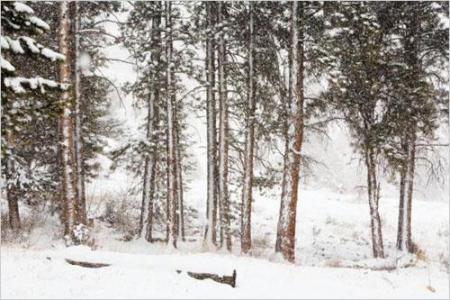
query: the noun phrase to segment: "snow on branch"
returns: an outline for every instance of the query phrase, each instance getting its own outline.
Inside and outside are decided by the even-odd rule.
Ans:
[[[30,37],[26,36],[21,36],[16,40],[9,37],[2,37],[1,42],[1,48],[10,50],[16,54],[25,54],[25,49],[21,46],[24,45],[26,49],[30,52],[34,54],[39,54],[44,57],[52,61],[63,60],[65,59],[65,56],[48,48],[45,47],[41,44],[36,42],[36,40]]]
[[[4,77],[4,83],[6,87],[11,89],[14,93],[18,94],[25,93],[28,89],[35,90],[39,89],[41,93],[45,93],[45,88],[54,89],[60,89],[64,90],[68,88],[68,85],[59,83],[53,80],[45,79],[41,77],[30,78],[18,77]]]

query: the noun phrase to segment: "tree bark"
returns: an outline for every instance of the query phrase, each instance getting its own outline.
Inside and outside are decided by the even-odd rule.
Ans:
[[[403,163],[399,172],[400,177],[399,192],[399,211],[398,220],[397,237],[397,241],[396,246],[398,250],[402,250],[405,249],[404,242],[405,241],[404,236],[406,220],[406,213],[407,211],[405,205],[405,199],[406,167],[406,163]]]
[[[215,72],[214,59],[214,54],[213,35],[209,31],[206,41],[206,60],[207,82],[207,156],[207,224],[205,228],[205,245],[209,248],[215,247],[216,243],[217,209],[217,190],[216,145],[216,113],[214,91],[214,76]],[[206,2],[207,26],[212,32],[214,24],[214,7],[215,3],[211,2]]]
[[[283,197],[281,200],[280,214],[278,224],[278,238],[279,250],[276,246],[276,251],[280,251],[285,259],[291,262],[295,262],[296,212],[297,208],[298,188],[300,165],[301,151],[303,142],[304,120],[304,89],[303,85],[304,67],[303,30],[301,23],[303,16],[303,2],[292,2],[291,28],[292,48],[291,56],[292,64],[291,77],[293,89],[292,90],[292,97],[288,119],[289,121],[287,149],[285,160],[286,175],[284,180],[286,185]],[[300,25],[298,22],[298,16],[300,13]]]
[[[175,141],[176,138],[175,133],[175,106],[174,99],[175,97],[172,67],[173,69],[172,54],[173,47],[172,42],[172,14],[171,10],[172,2],[166,2],[166,41],[167,81],[167,117],[168,131],[167,129],[168,137],[167,136],[168,144],[168,168],[169,174],[168,181],[168,206],[169,210],[168,221],[169,232],[168,241],[173,247],[177,248],[177,224],[176,220],[177,216],[177,210],[176,212],[178,198],[177,193],[177,182],[176,169],[177,167]]]
[[[280,98],[284,101],[282,110],[283,114],[283,132],[282,130],[284,141],[283,170],[281,190],[281,195],[279,215],[280,216],[284,213],[286,201],[282,200],[286,198],[287,188],[287,179],[289,175],[289,163],[288,159],[289,147],[289,118],[292,95],[292,70],[293,72],[292,63],[292,47],[289,52],[288,65],[288,95],[280,89]],[[277,225],[277,231],[275,247],[275,252],[281,252],[281,241],[283,234],[283,229],[282,222],[279,221]]]
[[[411,130],[408,151],[408,163],[406,185],[407,185],[406,220],[406,236],[403,237],[407,240],[405,244],[406,248],[409,253],[413,253],[416,251],[415,246],[412,240],[412,207],[414,184],[415,166],[416,144],[416,129],[414,125]]]
[[[178,120],[178,114],[177,112],[176,136],[176,151],[177,167],[176,171],[178,196],[178,236],[181,236],[182,241],[185,241],[185,232],[184,209],[183,189],[182,162],[181,154],[180,139],[180,130]]]
[[[85,174],[83,166],[84,159],[83,158],[83,141],[81,133],[81,113],[80,109],[81,99],[81,69],[79,65],[80,54],[79,56],[80,48],[80,25],[79,2],[75,2],[70,3],[73,5],[73,15],[72,19],[74,20],[73,33],[75,40],[73,47],[74,53],[73,57],[74,65],[74,95],[74,110],[73,114],[74,122],[74,147],[76,174],[76,192],[77,202],[76,206],[77,210],[76,215],[77,219],[77,223],[86,224],[87,221],[85,186]]]
[[[254,26],[253,5],[251,1],[249,4],[249,32],[248,55],[249,74],[248,75],[248,95],[247,106],[246,129],[246,133],[244,157],[244,166],[243,189],[242,195],[243,211],[242,222],[241,245],[241,250],[244,254],[250,252],[252,246],[251,235],[251,224],[252,198],[253,169],[254,143],[254,135],[255,113],[256,104],[255,99],[254,58]]]
[[[228,113],[227,79],[226,72],[226,50],[224,33],[222,31],[219,38],[218,60],[219,92],[219,101],[220,105],[219,112],[219,164],[219,190],[220,222],[221,234],[224,238],[226,247],[228,251],[231,251],[232,243],[230,229],[230,216],[228,184],[228,142],[229,136]],[[224,20],[224,6],[223,2],[219,2],[218,15],[218,21],[220,25]]]
[[[149,75],[150,95],[148,99],[147,128],[146,136],[150,151],[145,157],[143,190],[141,212],[138,234],[140,237],[145,226],[145,239],[152,243],[153,213],[153,207],[155,188],[156,167],[158,160],[158,139],[157,135],[159,119],[159,104],[160,98],[159,87],[159,76],[158,72],[161,64],[161,31],[160,27],[161,23],[161,2],[155,2],[155,8],[156,12],[152,19],[152,25],[151,42],[153,46],[151,51],[152,67],[156,69],[155,71],[151,70]]]
[[[63,196],[65,212],[64,220],[65,222],[65,234],[67,242],[70,243],[74,241],[74,227],[76,223],[76,202],[75,173],[74,167],[75,163],[74,158],[73,128],[71,115],[72,111],[72,103],[69,90],[65,90],[62,94],[62,99],[64,107],[61,115],[62,139],[62,156],[63,178]],[[69,84],[71,79],[70,60],[70,18],[68,2],[62,1],[60,5],[59,44],[59,52],[65,56],[66,60],[60,64],[59,75],[61,83]]]
[[[10,157],[13,155],[12,151],[15,150],[11,146],[13,142],[12,139],[12,135],[10,130],[6,130],[5,138],[7,142],[6,144],[9,148],[8,153],[5,157],[6,161],[6,195],[8,203],[8,210],[9,224],[11,229],[16,232],[21,228],[21,223],[20,219],[18,201],[17,188],[17,184],[14,178],[16,174],[14,160]]]
[[[367,144],[365,153],[366,159],[367,174],[368,188],[368,195],[370,212],[372,245],[373,250],[373,254],[375,258],[384,258],[384,251],[382,233],[382,228],[381,221],[378,208],[379,192],[379,184],[377,178],[376,166],[377,166],[375,155],[372,149]]]

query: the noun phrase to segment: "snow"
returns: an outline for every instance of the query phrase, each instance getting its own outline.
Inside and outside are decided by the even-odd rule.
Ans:
[[[61,60],[61,61],[65,59],[65,56],[48,48],[42,48],[41,50],[41,54],[45,57],[51,60],[52,61]]]
[[[31,16],[29,19],[30,22],[38,27],[43,29],[46,30],[50,30],[50,27],[46,22],[39,18],[35,16]]]
[[[45,93],[45,87],[55,88],[61,85],[55,81],[42,78],[42,77],[29,78],[19,77],[6,77],[4,81],[5,86],[10,88],[17,94],[26,93],[24,86],[28,86],[32,90],[39,88],[42,93]],[[61,86],[61,88],[65,89],[65,86]]]
[[[8,61],[2,57],[0,55],[0,62],[1,68],[6,70],[10,72],[14,72],[16,70],[14,66]]]
[[[23,2],[15,2],[13,3],[14,9],[18,12],[20,12],[28,14],[33,14],[34,12],[34,10]]]
[[[410,270],[406,269],[391,272],[336,268],[324,268],[297,266],[270,262],[253,258],[227,255],[200,253],[192,254],[149,255],[117,253],[106,251],[91,251],[84,247],[39,251],[10,248],[3,247],[1,255],[2,260],[1,297],[11,299],[25,298],[42,299],[95,299],[190,298],[204,299],[209,298],[296,298],[300,299],[323,298],[375,298],[406,298],[439,299],[448,297],[448,275],[437,270],[417,269]],[[211,272],[223,275],[231,275],[233,269],[237,270],[237,287],[233,288],[209,280],[199,281],[187,276],[186,271],[201,272]],[[98,269],[91,269],[70,265],[65,262],[65,258],[84,261],[108,263],[112,266]],[[435,293],[428,289],[429,284]],[[182,271],[179,275],[176,270]]]
[[[31,231],[27,241],[22,246],[3,244],[1,250],[1,298],[12,298],[218,298],[424,298],[428,299],[448,297],[448,251],[449,247],[448,202],[415,200],[413,210],[414,240],[425,253],[426,259],[417,261],[413,267],[401,268],[391,271],[376,271],[371,269],[390,267],[396,265],[396,257],[400,256],[399,267],[411,262],[411,258],[395,251],[395,242],[398,201],[394,195],[382,197],[380,209],[387,259],[371,259],[370,231],[368,207],[365,194],[334,192],[324,188],[311,188],[302,184],[298,203],[296,265],[284,263],[273,253],[279,206],[278,190],[263,196],[255,190],[255,200],[253,208],[253,257],[240,257],[239,246],[235,244],[233,254],[203,252],[201,234],[191,237],[197,240],[179,244],[179,250],[169,248],[161,243],[150,244],[143,240],[123,241],[121,234],[96,219],[92,231],[96,250],[92,251],[85,247],[75,247],[65,248],[60,239],[60,229],[57,217],[39,216],[36,228]],[[208,272],[230,275],[233,269],[237,269],[237,287],[233,289],[208,280],[198,281],[189,277],[185,273],[177,274],[178,269],[183,271]],[[191,189],[185,195],[187,202],[202,211],[206,202],[205,181],[197,180],[190,184]],[[84,261],[110,263],[110,267],[99,269],[88,269],[66,264],[65,258]],[[88,197],[90,209],[98,207],[102,200]],[[116,186],[122,184],[128,183],[117,181]],[[200,219],[200,228],[205,220]]]

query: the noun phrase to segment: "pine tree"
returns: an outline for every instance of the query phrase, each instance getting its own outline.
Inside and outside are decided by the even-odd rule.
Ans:
[[[64,56],[38,43],[33,37],[51,29],[48,24],[34,15],[34,10],[23,2],[2,2],[1,7],[3,23],[1,42],[2,55],[1,59],[2,89],[2,172],[6,179],[6,191],[8,202],[10,227],[14,230],[20,229],[20,221],[18,199],[24,189],[30,189],[32,185],[36,185],[38,189],[48,181],[41,175],[47,176],[31,169],[20,149],[26,149],[22,142],[23,133],[27,133],[27,123],[33,118],[41,118],[42,109],[27,110],[27,107],[32,108],[37,106],[27,102],[21,95],[32,92],[38,94],[44,94],[47,90],[67,88],[53,80],[40,77],[38,73],[34,77],[25,77],[33,74],[19,75],[21,69],[13,65],[10,61],[21,60],[20,56],[29,61],[39,58],[52,61],[63,61]]]
[[[339,5],[338,10],[332,17],[333,26],[337,26],[330,34],[330,47],[334,47],[334,67],[330,72],[329,89],[327,97],[331,103],[343,116],[350,128],[354,139],[354,145],[362,155],[367,171],[367,185],[373,253],[374,257],[384,257],[384,252],[381,220],[378,209],[380,196],[379,167],[381,153],[386,141],[386,135],[384,123],[386,108],[386,93],[385,84],[386,63],[385,59],[386,49],[384,44],[387,33],[380,25],[381,21],[376,11],[382,7],[374,4],[360,2],[362,3],[347,3]]]

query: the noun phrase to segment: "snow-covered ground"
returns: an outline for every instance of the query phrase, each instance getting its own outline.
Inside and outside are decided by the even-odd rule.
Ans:
[[[93,251],[86,247],[75,247],[65,248],[61,242],[56,220],[51,218],[39,222],[26,241],[19,244],[6,244],[1,247],[1,298],[278,298],[449,298],[448,256],[449,248],[448,203],[417,200],[414,204],[413,228],[415,240],[425,254],[418,260],[411,257],[401,257],[397,265],[404,266],[412,262],[413,266],[389,271],[376,269],[389,269],[396,264],[394,247],[397,211],[397,202],[395,198],[384,198],[381,207],[385,245],[388,256],[385,260],[371,260],[368,210],[364,195],[334,193],[322,188],[322,190],[304,190],[299,201],[297,263],[292,265],[281,262],[273,253],[274,236],[277,218],[278,202],[270,195],[257,197],[255,201],[253,226],[254,246],[253,257],[241,257],[237,246],[233,254],[205,252],[200,241],[182,243],[178,250],[168,248],[162,243],[150,244],[141,240],[123,241],[123,235],[101,222],[96,221],[93,233],[97,250]],[[234,268],[237,272],[237,285],[235,289],[209,280],[199,281],[189,277],[185,272],[178,274],[175,270],[216,273],[230,276]],[[110,267],[91,269],[70,265],[65,262],[65,258],[95,262],[111,263]],[[198,194],[198,190],[192,189],[186,197]]]
[[[87,299],[98,298],[106,299],[117,298],[271,298],[395,298],[443,299],[448,297],[448,278],[446,273],[433,270],[414,268],[389,272],[335,268],[326,268],[281,264],[253,258],[227,255],[201,253],[195,254],[129,254],[105,251],[91,251],[85,248],[75,248],[39,251],[8,248],[2,249],[2,298],[83,298]],[[233,269],[237,270],[237,287],[233,288],[209,280],[199,281],[187,276],[185,272],[178,273],[176,270],[200,272],[210,272],[231,275]],[[89,261],[111,263],[110,267],[91,269],[69,265],[64,258],[79,259]]]

